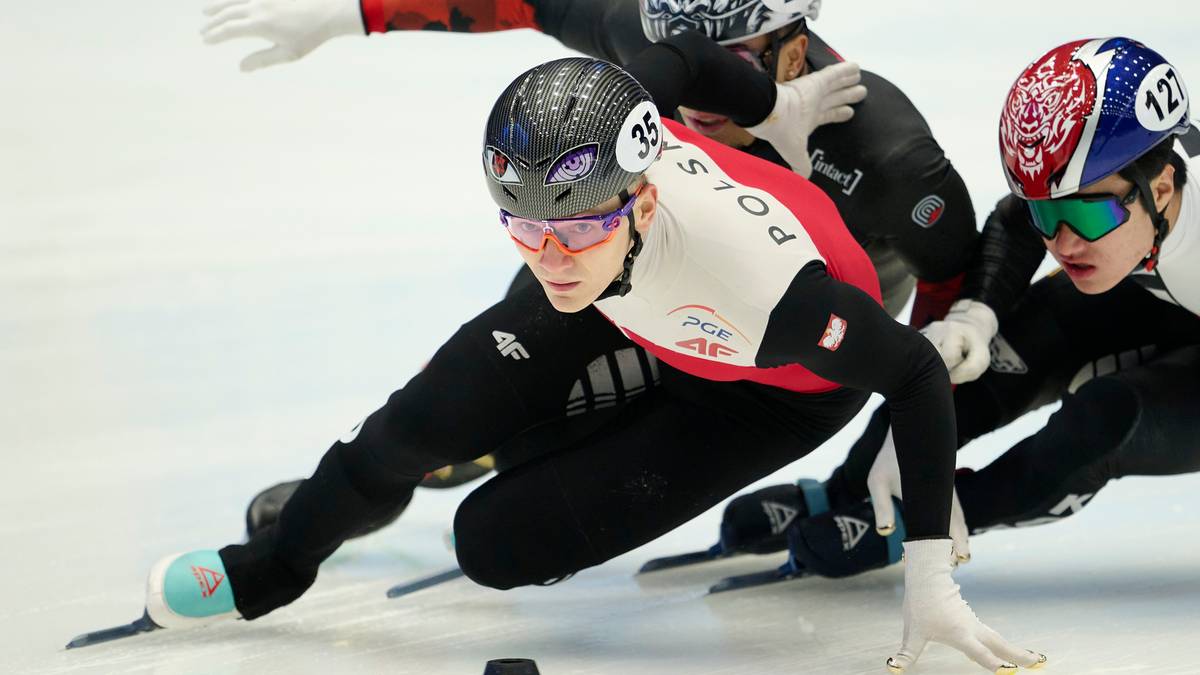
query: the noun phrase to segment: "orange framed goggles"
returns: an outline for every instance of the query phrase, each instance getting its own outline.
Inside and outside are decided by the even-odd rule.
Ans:
[[[605,214],[572,218],[540,220],[516,216],[504,210],[500,210],[500,220],[512,239],[524,248],[533,252],[541,251],[550,239],[565,255],[576,255],[605,244],[612,240],[621,224],[621,218],[631,215],[634,204],[641,188],[630,195],[625,189],[619,195],[625,202],[619,209]]]

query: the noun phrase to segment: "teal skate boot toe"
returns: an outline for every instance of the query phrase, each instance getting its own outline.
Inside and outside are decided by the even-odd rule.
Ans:
[[[238,617],[230,582],[218,553],[214,550],[202,550],[168,556],[155,564],[148,578],[146,608],[152,621],[161,627],[168,628],[201,625],[219,620]]]

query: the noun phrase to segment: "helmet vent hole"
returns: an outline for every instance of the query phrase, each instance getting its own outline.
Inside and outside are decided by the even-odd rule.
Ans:
[[[568,100],[564,109],[563,116],[564,118],[568,118],[576,105],[578,101],[578,96],[571,96],[569,100]]]

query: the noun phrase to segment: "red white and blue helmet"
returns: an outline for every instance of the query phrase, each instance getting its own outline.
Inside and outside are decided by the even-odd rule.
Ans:
[[[1116,37],[1074,41],[1054,48],[1029,65],[1010,88],[999,124],[999,142],[1005,174],[1013,193],[1025,199],[1040,200],[1067,196],[1126,167],[1166,138],[1186,132],[1189,124],[1189,99],[1181,73],[1162,56],[1133,39]]]

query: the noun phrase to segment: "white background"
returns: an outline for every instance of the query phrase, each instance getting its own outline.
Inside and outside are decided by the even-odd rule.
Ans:
[[[480,673],[488,657],[536,657],[543,673],[877,673],[900,639],[900,568],[839,582],[810,580],[705,600],[702,591],[721,575],[758,570],[780,560],[748,559],[636,583],[629,576],[646,557],[708,545],[720,514],[713,512],[647,547],[555,588],[496,593],[462,581],[403,600],[385,601],[384,588],[450,564],[439,538],[463,492],[421,492],[401,523],[339,552],[305,599],[258,622],[147,636],[73,652],[60,651],[70,636],[140,616],[143,578],[154,559],[177,550],[220,546],[240,537],[244,504],[261,486],[308,473],[329,443],[408,379],[458,324],[499,298],[518,263],[483,187],[479,159],[482,122],[495,96],[522,69],[567,52],[530,30],[498,35],[397,34],[335,41],[299,63],[244,76],[235,65],[252,45],[202,46],[198,4],[160,2],[6,2],[0,10],[0,568],[0,672],[327,672]],[[975,538],[975,561],[956,575],[978,613],[1008,638],[1051,655],[1053,673],[1195,673],[1195,636],[1200,633],[1200,547],[1194,515],[1200,479],[1127,479],[1107,489],[1083,514],[1059,525]],[[897,83],[920,108],[971,190],[980,220],[1005,189],[996,151],[996,124],[1004,92],[1024,65],[1053,45],[1083,37],[1126,33],[1162,51],[1186,77],[1200,72],[1194,2],[830,2],[814,28],[840,52]],[[860,428],[861,420],[834,442],[769,482],[828,475]],[[962,454],[963,464],[979,466],[1045,420],[1045,410]],[[948,649],[932,646],[919,666],[920,673],[982,672]]]

